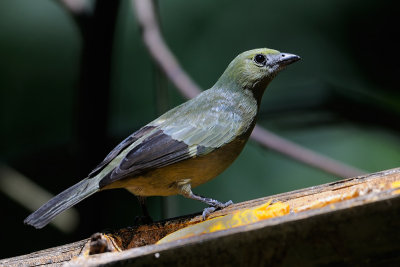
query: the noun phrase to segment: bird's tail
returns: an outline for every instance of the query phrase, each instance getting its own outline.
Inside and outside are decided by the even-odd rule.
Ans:
[[[24,221],[25,224],[31,225],[38,229],[42,228],[50,222],[55,216],[93,194],[99,190],[99,185],[97,177],[91,178],[86,178],[69,188],[59,194],[51,199],[37,210],[27,217]]]

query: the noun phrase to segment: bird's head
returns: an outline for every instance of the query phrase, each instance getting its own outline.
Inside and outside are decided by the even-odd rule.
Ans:
[[[297,55],[286,53],[282,53],[276,50],[264,48],[259,49],[255,49],[243,52],[236,57],[229,65],[214,87],[229,87],[236,90],[249,90],[259,102],[268,83],[276,76],[276,74],[290,64],[297,61],[301,58]]]

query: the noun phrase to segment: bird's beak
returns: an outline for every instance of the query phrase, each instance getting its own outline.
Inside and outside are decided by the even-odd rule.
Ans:
[[[285,53],[281,53],[277,55],[277,59],[276,63],[278,64],[282,67],[286,66],[295,62],[301,59],[300,57],[294,54]]]
[[[281,70],[288,65],[289,65],[301,59],[299,56],[293,54],[285,53],[281,53],[277,54],[274,54],[269,56],[270,58],[268,65],[273,68],[274,68],[279,71],[280,70]]]

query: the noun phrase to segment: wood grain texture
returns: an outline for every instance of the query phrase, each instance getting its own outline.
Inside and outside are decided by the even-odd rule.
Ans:
[[[397,264],[400,260],[400,241],[400,194],[390,187],[393,182],[400,180],[400,168],[385,171],[267,197],[236,204],[212,214],[211,218],[231,213],[235,210],[257,206],[271,199],[287,202],[293,210],[299,210],[288,215],[263,221],[246,226],[180,240],[160,245],[153,244],[169,233],[200,221],[202,215],[187,216],[136,227],[127,228],[105,233],[117,252],[89,255],[90,244],[89,239],[70,244],[0,261],[0,265],[12,266],[25,265],[58,265],[63,264],[92,266],[105,264],[122,266],[163,265],[169,264],[198,266],[235,264],[244,265],[307,265],[334,264],[368,265],[385,264]]]

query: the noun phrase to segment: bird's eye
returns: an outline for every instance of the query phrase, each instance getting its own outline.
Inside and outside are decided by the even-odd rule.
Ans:
[[[261,65],[265,65],[266,61],[266,59],[265,55],[261,54],[257,54],[256,56],[255,54],[254,60],[257,64]]]

